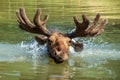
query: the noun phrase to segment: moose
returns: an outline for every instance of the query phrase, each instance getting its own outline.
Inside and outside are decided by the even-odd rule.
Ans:
[[[67,60],[68,60],[69,56],[69,49],[71,45],[77,53],[78,52],[82,50],[83,48],[83,43],[78,41],[74,41],[74,38],[81,37],[92,37],[102,34],[104,30],[104,26],[107,24],[108,20],[107,19],[103,19],[99,24],[100,18],[101,15],[98,13],[94,19],[93,22],[90,22],[90,21],[85,14],[82,14],[82,17],[83,21],[81,22],[79,21],[77,16],[75,16],[73,17],[75,25],[76,25],[76,27],[72,32],[66,33],[61,33],[57,31],[54,31],[50,32],[46,27],[46,23],[48,19],[48,17],[50,16],[46,15],[45,16],[41,21],[40,17],[42,10],[41,12],[41,8],[37,9],[36,13],[33,20],[34,24],[30,21],[26,14],[25,10],[22,6],[22,8],[19,8],[16,12],[18,24],[21,29],[31,33],[40,34],[39,36],[35,36],[35,40],[37,41],[39,45],[42,45],[47,44],[48,55],[53,59],[55,63],[61,63]]]

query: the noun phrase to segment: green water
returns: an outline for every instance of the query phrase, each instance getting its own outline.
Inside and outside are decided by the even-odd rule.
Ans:
[[[0,80],[120,80],[120,46],[120,6],[120,1],[118,0],[0,0]],[[73,16],[79,16],[79,20],[81,20],[81,14],[84,13],[92,20],[95,17],[96,13],[100,13],[102,15],[102,19],[106,17],[109,21],[109,22],[105,28],[105,32],[100,36],[95,39],[87,40],[85,38],[84,43],[86,44],[84,50],[80,53],[82,54],[76,53],[71,53],[70,59],[64,63],[59,65],[54,63],[52,60],[45,56],[40,56],[36,58],[34,54],[37,52],[32,52],[31,52],[27,49],[30,48],[30,44],[27,44],[34,38],[34,34],[28,33],[21,30],[18,27],[15,14],[17,9],[21,7],[22,6],[26,8],[26,10],[27,14],[31,21],[32,21],[33,17],[37,8],[42,8],[42,18],[43,18],[45,14],[49,14],[49,19],[47,23],[47,28],[50,29],[56,28],[57,29],[64,33],[69,31],[74,28]],[[23,48],[22,41],[24,41],[24,46]],[[33,51],[37,50],[32,48],[34,50]]]

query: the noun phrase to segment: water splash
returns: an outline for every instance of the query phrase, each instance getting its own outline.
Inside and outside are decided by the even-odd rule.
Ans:
[[[19,44],[0,44],[0,61],[15,62],[16,61],[20,62],[21,61],[25,62],[26,61],[38,61],[47,62],[48,60],[47,61],[48,58],[46,45],[37,45],[39,44],[35,41],[33,40],[29,42],[25,42],[23,41]]]
[[[48,55],[46,43],[45,45],[40,45],[34,40],[30,41],[29,43],[21,42],[20,46],[21,46],[22,49],[24,49],[27,57],[29,56],[29,57],[33,62],[36,66],[37,63],[48,63]]]
[[[118,45],[114,44],[110,44],[106,42],[102,41],[102,38],[91,38],[89,39],[80,39],[80,41],[84,43],[84,48],[82,52],[80,52],[76,53],[72,47],[70,47],[70,53],[69,64],[71,65],[75,65],[75,63],[85,63],[83,64],[82,65],[82,66],[93,67],[97,66],[101,64],[107,63],[107,60],[120,60],[120,53],[119,49],[116,49],[116,47],[119,47],[119,43]],[[48,61],[47,49],[46,44],[44,45],[38,45],[38,43],[34,40],[33,40],[29,42],[21,42],[21,44],[0,44],[0,61],[11,61],[9,62],[16,61],[32,61],[36,64],[37,62],[48,63],[49,59]],[[85,64],[86,62],[87,64],[87,65]]]
[[[44,45],[39,45],[36,41],[32,40],[34,41],[30,41],[29,43],[21,42],[21,45],[20,45],[22,49],[26,50],[26,54],[27,52],[29,56],[30,55],[32,58],[33,59],[37,59],[35,58],[39,57],[43,58],[41,57],[46,56],[47,50],[46,44]]]
[[[72,66],[73,64],[74,66],[75,62],[83,64],[82,65],[82,66],[91,67],[95,67],[101,64],[103,64],[107,63],[108,60],[120,60],[120,55],[119,57],[120,53],[120,50],[116,48],[119,47],[119,43],[118,45],[116,44],[110,44],[106,42],[103,41],[102,38],[90,38],[89,40],[85,39],[81,39],[81,40],[84,44],[84,50],[81,52],[76,53],[75,51],[74,53],[72,49],[71,57],[73,58],[70,58],[69,62]]]
[[[24,51],[20,48],[21,47],[15,44],[0,44],[0,61],[6,61],[10,62],[17,61],[24,61],[25,59],[23,53],[24,55]],[[21,55],[22,55],[22,56],[21,57]]]

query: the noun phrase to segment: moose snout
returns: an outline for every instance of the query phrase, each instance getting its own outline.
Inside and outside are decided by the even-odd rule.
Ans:
[[[63,55],[62,51],[60,51],[54,50],[51,54],[50,52],[50,57],[53,58],[54,62],[57,63],[61,63],[65,61],[64,56],[61,56],[62,53]]]
[[[59,56],[60,58],[60,54],[63,52],[59,51],[59,52],[55,50],[52,54],[53,57],[55,57]]]
[[[56,57],[54,56],[57,56],[57,54],[55,50],[52,55],[52,56]]]

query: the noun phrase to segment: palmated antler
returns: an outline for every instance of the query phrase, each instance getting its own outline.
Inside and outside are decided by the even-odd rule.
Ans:
[[[21,29],[31,33],[41,34],[47,36],[51,35],[50,34],[48,30],[46,28],[46,23],[48,19],[48,15],[45,16],[43,20],[40,20],[41,10],[42,9],[39,9],[37,10],[35,15],[34,18],[34,24],[32,23],[31,22],[26,15],[25,10],[24,8],[19,8],[19,9],[16,13],[18,20],[17,20],[19,24],[19,26]]]
[[[105,30],[103,29],[104,27],[107,23],[107,19],[104,19],[98,26],[98,23],[100,19],[100,14],[97,14],[94,20],[90,26],[89,23],[90,25],[90,20],[88,19],[86,15],[83,14],[82,17],[83,21],[81,24],[79,21],[77,17],[77,16],[72,17],[74,18],[74,23],[75,21],[76,28],[73,32],[69,33],[68,32],[68,36],[71,38],[80,37],[88,37],[95,36],[100,34]]]

